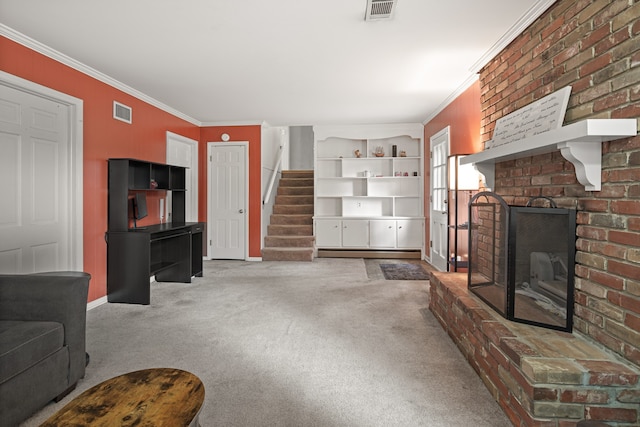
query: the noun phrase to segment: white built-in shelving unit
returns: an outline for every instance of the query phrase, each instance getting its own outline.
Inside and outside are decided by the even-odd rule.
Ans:
[[[317,248],[346,249],[404,249],[423,250],[424,231],[423,194],[423,126],[419,124],[401,125],[319,126],[314,127],[315,143],[315,201],[314,228]],[[378,148],[384,155],[375,156]]]

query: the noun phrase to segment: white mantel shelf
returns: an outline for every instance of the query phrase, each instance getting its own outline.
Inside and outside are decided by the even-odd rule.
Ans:
[[[495,163],[510,160],[556,151],[560,150],[563,157],[574,165],[577,179],[588,191],[601,191],[601,186],[602,142],[633,136],[637,135],[637,119],[588,119],[524,139],[488,149],[478,153],[466,156],[461,160],[461,164],[474,164],[480,173],[484,174],[487,187],[495,189]]]

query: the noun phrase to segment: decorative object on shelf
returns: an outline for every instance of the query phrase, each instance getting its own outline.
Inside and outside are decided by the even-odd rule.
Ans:
[[[151,179],[150,184],[150,188],[153,189],[157,189],[158,185],[157,181],[155,179]]]
[[[407,155],[406,156],[406,152],[405,150],[401,150],[400,153],[400,157],[406,157]]]
[[[359,149],[356,149],[354,152],[354,154],[356,158],[360,158],[361,157],[361,153]]]
[[[395,145],[392,145],[392,157],[397,157],[397,145],[393,144]]]
[[[384,157],[384,148],[381,146],[377,146],[375,149],[376,150],[372,153],[377,157]]]

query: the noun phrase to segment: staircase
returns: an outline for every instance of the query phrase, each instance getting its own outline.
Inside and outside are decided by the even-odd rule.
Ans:
[[[262,254],[262,261],[313,261],[315,254],[315,240],[313,236],[313,227],[312,220],[314,209],[314,186],[313,171],[290,170],[282,172],[270,222],[265,239]]]

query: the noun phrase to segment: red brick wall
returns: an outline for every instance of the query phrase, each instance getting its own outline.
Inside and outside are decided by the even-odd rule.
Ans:
[[[560,206],[578,208],[575,328],[635,364],[640,366],[640,136],[603,143],[602,191],[587,191],[577,182],[572,165],[563,159],[559,152],[501,163],[496,166],[496,189],[510,204],[523,205],[530,196],[552,196]],[[560,0],[480,71],[482,121],[481,125],[482,142],[490,139],[497,119],[567,85],[573,86],[564,125],[588,118],[637,118],[640,114],[640,2],[636,0]]]

